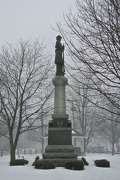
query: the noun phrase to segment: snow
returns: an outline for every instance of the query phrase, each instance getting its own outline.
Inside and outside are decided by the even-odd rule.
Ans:
[[[24,155],[24,156],[29,162],[29,164],[24,166],[9,166],[9,157],[8,155],[1,157],[0,158],[0,180],[119,180],[120,178],[120,155],[115,155],[113,156],[109,154],[87,154],[85,157],[88,162],[89,162],[89,166],[85,166],[85,169],[81,171],[68,170],[63,168],[64,167],[57,167],[56,169],[48,170],[33,169],[35,168],[32,166],[31,166],[36,156],[37,155],[36,154],[32,155]],[[94,164],[94,160],[96,160],[97,159],[108,159],[106,160],[110,161],[110,168],[104,168],[96,167]],[[39,154],[38,153],[37,156],[39,156]]]

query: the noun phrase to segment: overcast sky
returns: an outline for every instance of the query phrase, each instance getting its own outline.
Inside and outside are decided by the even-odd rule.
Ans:
[[[33,40],[41,36],[44,40],[45,44],[51,49],[50,51],[54,48],[55,40],[55,39],[58,34],[50,28],[51,24],[54,28],[55,26],[55,22],[64,22],[63,19],[63,12],[67,12],[70,5],[72,9],[75,10],[75,0],[0,0],[0,46],[6,43],[6,42],[14,44],[20,39],[27,40],[30,38]]]

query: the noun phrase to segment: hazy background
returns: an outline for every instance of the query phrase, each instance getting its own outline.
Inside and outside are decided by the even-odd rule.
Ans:
[[[6,43],[6,42],[14,44],[19,40],[21,39],[26,40],[30,39],[33,40],[36,38],[41,37],[43,38],[45,43],[47,46],[47,50],[51,52],[55,51],[54,50],[55,39],[58,34],[58,33],[51,29],[50,26],[56,27],[55,22],[59,22],[63,23],[64,22],[63,17],[63,13],[68,11],[68,8],[72,7],[72,10],[75,10],[75,1],[77,0],[0,0],[0,46]]]

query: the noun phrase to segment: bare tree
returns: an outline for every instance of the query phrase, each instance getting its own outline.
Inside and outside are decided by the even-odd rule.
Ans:
[[[20,134],[21,134],[30,129],[36,128],[35,122],[38,118],[40,110],[43,106],[50,98],[52,93],[51,84],[49,80],[49,77],[51,73],[52,67],[50,62],[51,58],[50,56],[44,54],[45,47],[43,43],[38,40],[33,41],[35,42],[25,41],[20,40],[16,46],[8,45],[4,46],[0,55],[0,76],[1,74],[0,85],[1,90],[0,92],[1,114],[1,122],[8,130],[8,135],[4,135],[9,139],[10,147],[10,159],[13,160],[15,159],[15,152],[19,138]]]
[[[120,88],[120,0],[87,0],[83,1],[77,0],[76,5],[77,10],[75,14],[69,9],[68,13],[64,14],[65,25],[63,27],[59,22],[57,25],[58,28],[63,37],[67,47],[69,55],[71,56],[74,64],[74,69],[77,69],[78,71],[86,76],[82,68],[83,64],[85,66],[87,71],[92,75],[87,78],[90,78],[93,84],[95,85],[93,91],[97,91],[103,95],[105,99],[112,103],[114,107],[118,109],[118,111],[114,112],[120,115],[120,102],[119,104],[120,96],[119,90]],[[99,105],[104,109],[110,111],[107,107]],[[72,66],[73,68],[73,63]]]
[[[120,124],[118,122],[120,121],[119,117],[120,119],[119,115],[115,114],[108,112],[110,113],[104,113],[104,119],[108,119],[106,120],[108,121],[104,120],[104,122],[100,127],[98,130],[98,131],[103,137],[104,138],[110,142],[112,149],[111,147],[112,151],[112,155],[116,154],[115,153],[115,144],[117,145],[119,143],[120,133]],[[114,109],[115,112],[116,110],[110,103],[108,108],[111,109],[111,108]]]
[[[46,121],[47,117],[47,114],[49,117],[49,113],[47,109],[47,111],[45,111],[45,108],[43,112],[43,108],[42,108],[38,118],[38,121],[36,121],[36,124],[38,128],[31,131],[28,131],[27,134],[27,138],[35,142],[39,142],[41,145],[41,153],[45,152],[44,151],[44,136],[48,133],[47,128],[48,130],[48,122]],[[51,109],[50,110],[51,112]]]
[[[86,77],[81,76],[77,79],[81,79],[81,83],[77,81],[75,81],[76,75],[74,79],[73,77],[73,81],[70,86],[72,87],[73,92],[71,92],[71,95],[73,99],[74,103],[76,106],[76,118],[75,116],[76,123],[75,127],[77,127],[77,130],[81,132],[84,137],[83,141],[84,145],[84,152],[85,154],[88,145],[91,141],[94,135],[97,130],[99,125],[102,124],[103,121],[100,115],[101,113],[99,109],[91,103],[90,99],[93,99],[97,97],[91,93],[93,92],[88,88],[87,83],[89,86],[89,79],[84,78]],[[99,98],[95,99],[98,100],[98,99]],[[97,104],[97,101],[96,102]]]

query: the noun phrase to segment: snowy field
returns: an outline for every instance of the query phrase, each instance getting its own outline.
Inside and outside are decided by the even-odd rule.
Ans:
[[[36,155],[31,154],[33,155],[27,155],[23,156],[29,161],[29,164],[24,166],[9,166],[9,157],[8,155],[1,157],[0,158],[0,180],[119,180],[120,178],[120,155],[113,155],[115,156],[104,154],[89,154],[85,156],[86,160],[89,162],[89,166],[85,166],[85,169],[81,171],[68,170],[61,167],[51,170],[38,170],[31,166],[36,156]],[[109,162],[110,160],[110,168],[104,168],[96,167],[94,164],[94,160],[99,159],[103,159],[103,158],[108,160]]]

